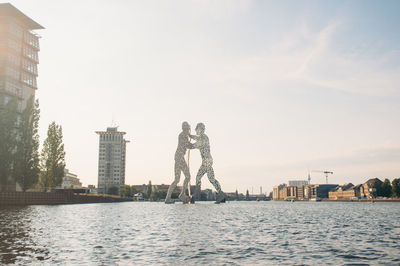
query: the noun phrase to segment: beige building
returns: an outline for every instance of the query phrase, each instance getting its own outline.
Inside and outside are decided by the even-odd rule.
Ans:
[[[61,187],[65,189],[71,188],[75,189],[82,188],[82,184],[76,174],[71,173],[68,169],[64,169],[64,174],[63,181]]]
[[[283,200],[285,195],[283,195],[283,191],[285,187],[286,189],[286,184],[280,184],[282,185],[274,186],[273,189],[273,200]]]
[[[126,153],[126,145],[129,141],[124,139],[125,132],[120,132],[117,127],[110,127],[105,131],[99,131],[95,132],[99,135],[99,145],[98,168],[98,193],[108,193],[110,188],[121,188],[125,186],[125,175]]]
[[[12,5],[8,3],[4,3],[0,5],[0,93],[0,97],[3,102],[7,102],[13,97],[17,97],[18,101],[18,111],[20,112],[24,109],[26,102],[31,96],[35,96],[35,92],[37,88],[37,81],[38,71],[37,66],[39,62],[38,53],[40,49],[39,42],[40,36],[33,30],[39,30],[44,28]]]
[[[35,97],[35,93],[37,89],[37,79],[38,73],[37,66],[39,62],[38,53],[40,49],[39,44],[39,35],[34,31],[44,29],[43,27],[9,3],[0,3],[0,109],[12,99],[16,98],[17,102],[18,124],[21,119],[21,112],[25,109],[27,101],[31,96]],[[21,190],[20,186],[10,176],[6,190],[15,191]]]

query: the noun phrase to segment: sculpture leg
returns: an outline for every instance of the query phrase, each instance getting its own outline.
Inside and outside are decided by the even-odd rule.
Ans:
[[[214,187],[218,193],[222,193],[221,187],[219,183],[215,178],[214,170],[213,170],[212,166],[208,166],[210,167],[207,167],[207,176],[210,182]]]
[[[196,186],[195,191],[193,195],[193,198],[197,200],[201,199],[200,198],[201,190],[201,179],[204,175],[206,172],[207,169],[203,164],[198,171],[197,175],[196,176]]]
[[[186,203],[190,200],[189,198],[186,194],[186,189],[188,189],[188,185],[190,180],[190,172],[188,167],[186,163],[187,162],[182,162],[181,166],[185,177],[183,184],[181,194],[180,192],[179,198],[183,201],[181,202]]]
[[[165,201],[166,203],[170,203],[172,202],[171,197],[172,193],[176,187],[180,180],[181,169],[179,161],[175,161],[175,178],[171,185],[169,186],[167,194]]]
[[[226,202],[226,196],[223,192],[219,183],[215,178],[214,171],[211,165],[207,169],[207,175],[210,182],[212,183],[215,188],[217,192],[217,196],[216,203]]]

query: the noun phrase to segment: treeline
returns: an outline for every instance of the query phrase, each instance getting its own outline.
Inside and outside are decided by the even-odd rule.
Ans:
[[[389,179],[385,179],[382,183],[382,181],[378,179],[373,180],[371,184],[371,188],[375,188],[375,194],[377,197],[398,198],[400,197],[400,178],[393,179],[391,183]]]
[[[167,193],[167,189],[159,189],[157,185],[152,185],[151,180],[147,185],[143,184],[139,189],[138,186],[132,186],[126,185],[122,188],[118,189],[117,187],[109,189],[109,194],[118,195],[122,197],[130,198],[139,193],[142,194],[144,200],[151,201],[163,201],[166,197]],[[177,200],[180,193],[176,188],[170,197]],[[201,191],[200,196],[200,200],[207,200],[207,194],[203,191]],[[191,191],[192,194],[195,191]]]
[[[152,185],[152,184],[151,180],[147,185],[143,185],[141,189],[136,186],[125,185],[123,188],[110,190],[109,191],[110,194],[118,195],[122,197],[131,198],[136,194],[140,193],[143,196],[144,200],[155,201],[159,201],[164,200],[167,194],[167,190],[163,189],[159,190],[157,186]],[[179,193],[175,190],[172,194],[172,198],[178,198]]]
[[[61,185],[64,174],[65,162],[65,155],[62,131],[62,127],[53,122],[48,127],[47,137],[44,141],[42,151],[39,153],[39,136],[38,132],[40,115],[39,102],[32,96],[27,102],[25,109],[21,110],[22,104],[16,97],[6,98],[3,95],[0,99],[0,190],[5,191],[10,190],[15,192],[17,183],[23,191],[34,187],[43,191],[47,191]]]

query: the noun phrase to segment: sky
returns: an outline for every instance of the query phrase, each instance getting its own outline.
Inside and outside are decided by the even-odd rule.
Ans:
[[[210,142],[216,176],[224,191],[255,192],[270,192],[273,186],[292,180],[305,180],[310,170],[329,170],[335,173],[328,178],[330,183],[361,183],[372,177],[393,179],[400,176],[400,9],[400,1],[255,1],[247,0],[115,1],[91,0],[87,1],[15,0],[12,4],[47,29],[39,30],[41,47],[37,96],[41,107],[40,136],[45,139],[48,125],[53,121],[63,126],[67,168],[78,176],[84,184],[97,184],[98,138],[94,131],[104,130],[114,122],[130,141],[127,147],[126,184],[144,184],[151,180],[153,184],[170,184],[173,180],[174,155],[182,121],[187,121],[194,127],[199,122],[205,123]],[[193,182],[201,162],[198,150],[191,152],[190,167]],[[311,183],[325,183],[325,175],[311,171]],[[212,188],[208,180],[203,177],[204,188]]]

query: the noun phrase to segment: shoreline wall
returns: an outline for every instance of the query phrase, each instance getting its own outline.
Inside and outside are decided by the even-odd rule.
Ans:
[[[46,205],[69,204],[99,203],[117,202],[121,202],[132,201],[132,199],[109,196],[89,194],[76,194],[71,191],[59,191],[57,192],[0,192],[0,206],[32,205]]]
[[[372,202],[370,201],[377,202],[400,202],[400,198],[396,198],[380,199],[352,199],[338,199],[336,200],[328,199],[322,198],[324,199],[321,199],[317,202]],[[306,200],[300,200],[294,199],[294,201],[299,202],[314,202],[316,201]],[[278,200],[272,200],[277,202],[279,201],[284,202],[286,201],[288,202],[291,200],[285,200],[282,199]]]

